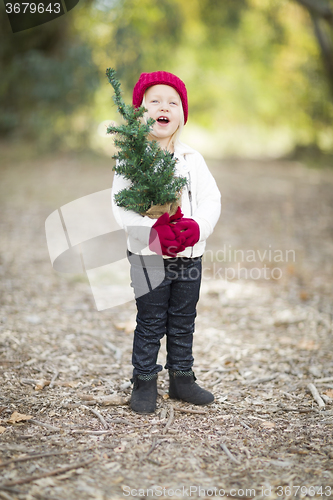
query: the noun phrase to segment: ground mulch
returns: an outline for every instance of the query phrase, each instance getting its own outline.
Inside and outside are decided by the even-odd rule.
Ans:
[[[138,497],[206,498],[228,496],[234,498],[333,498],[333,364],[332,341],[333,170],[311,169],[296,161],[229,159],[208,162],[222,192],[222,213],[214,234],[208,241],[194,343],[195,373],[200,384],[214,393],[216,401],[208,407],[198,407],[168,398],[168,374],[164,369],[159,376],[158,408],[155,414],[146,416],[133,413],[129,408],[132,336],[135,323],[135,301],[102,311],[96,310],[87,277],[56,273],[51,266],[45,239],[44,223],[49,214],[64,204],[82,196],[110,187],[112,182],[112,164],[109,159],[91,154],[60,154],[28,157],[3,145],[0,153],[4,159],[0,173],[0,273],[1,277],[0,356],[1,389],[0,406],[0,499],[102,500]],[[165,345],[158,356],[161,364],[165,362]]]

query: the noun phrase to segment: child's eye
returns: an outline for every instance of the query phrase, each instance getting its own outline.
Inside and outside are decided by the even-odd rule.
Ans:
[[[171,102],[172,105],[178,105],[178,103],[176,102]]]

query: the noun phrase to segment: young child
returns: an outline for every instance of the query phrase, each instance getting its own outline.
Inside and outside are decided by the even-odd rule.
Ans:
[[[198,385],[192,368],[194,360],[192,353],[194,327],[201,280],[202,257],[207,239],[214,229],[220,214],[220,194],[215,181],[200,153],[179,141],[179,136],[188,118],[188,103],[186,86],[176,75],[163,71],[142,73],[133,90],[133,106],[144,105],[148,111],[146,116],[155,119],[150,138],[175,155],[177,159],[176,174],[187,178],[187,185],[182,189],[181,206],[173,217],[166,213],[156,220],[117,206],[114,201],[114,194],[131,184],[122,176],[115,174],[112,191],[113,212],[118,223],[127,233],[128,257],[131,263],[131,279],[135,294],[137,310],[137,323],[134,333],[132,360],[133,368],[131,407],[137,413],[153,413],[156,408],[158,372],[162,370],[162,366],[156,363],[162,337],[166,335],[167,358],[165,367],[169,372],[169,398],[182,400],[196,405],[210,404],[215,399],[212,394]],[[146,266],[153,270],[156,259],[160,259],[163,255],[164,279],[158,286],[144,289],[141,276],[148,278]]]

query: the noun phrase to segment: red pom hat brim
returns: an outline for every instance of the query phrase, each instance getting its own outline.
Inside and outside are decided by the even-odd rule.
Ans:
[[[156,85],[167,85],[173,87],[178,93],[181,99],[182,104],[184,113],[184,124],[186,124],[188,117],[188,105],[187,92],[186,87],[183,81],[174,74],[163,71],[156,71],[158,72],[146,73],[142,73],[139,79],[134,88],[133,93],[133,105],[137,108],[141,106],[144,94],[149,87]]]

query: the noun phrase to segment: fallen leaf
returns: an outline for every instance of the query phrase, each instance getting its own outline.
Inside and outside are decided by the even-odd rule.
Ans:
[[[35,387],[35,390],[43,390],[45,386],[51,385],[50,384],[50,380],[45,380],[43,379],[38,381]]]
[[[0,434],[4,433],[6,429],[5,427],[0,426]]]
[[[329,397],[332,398],[333,398],[333,389],[329,389],[327,390],[322,394],[324,394]]]
[[[22,421],[26,421],[32,419],[33,417],[33,416],[22,414],[21,414],[16,411],[13,412],[15,413],[13,413],[8,421],[10,423],[14,423]]]

